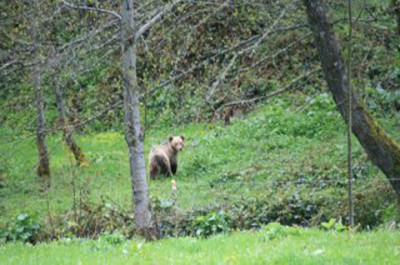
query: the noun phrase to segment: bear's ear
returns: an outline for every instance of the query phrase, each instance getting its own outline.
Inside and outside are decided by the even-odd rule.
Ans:
[[[185,139],[185,138],[182,134],[180,137],[182,140],[183,142]]]
[[[172,142],[173,138],[173,136],[170,136],[169,138],[169,142]]]

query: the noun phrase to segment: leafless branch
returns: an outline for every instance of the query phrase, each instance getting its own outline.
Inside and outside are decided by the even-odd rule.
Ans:
[[[106,108],[105,108],[99,112],[95,115],[94,115],[86,120],[79,123],[73,125],[74,128],[78,128],[83,126],[98,118],[102,116],[107,112],[110,110],[114,109],[120,106],[122,106],[123,102],[122,100],[118,100],[118,101],[112,104]]]
[[[225,78],[227,74],[234,64],[235,61],[237,57],[237,54],[234,54],[230,62],[225,68],[224,70],[213,84],[209,92],[206,97],[207,102],[210,99],[213,94],[215,90],[218,86]]]
[[[18,60],[16,59],[12,59],[12,60],[0,66],[0,70],[1,72],[4,68],[5,69],[11,65],[18,63]]]
[[[120,20],[121,20],[121,15],[114,11],[109,10],[105,9],[91,7],[85,6],[78,6],[70,3],[64,0],[60,0],[63,4],[71,8],[78,9],[94,11],[98,12],[105,13],[112,15],[116,17]]]
[[[273,59],[282,54],[283,53],[287,52],[290,49],[294,47],[298,44],[305,39],[306,39],[312,35],[310,32],[299,39],[291,43],[282,49],[279,50],[275,53],[271,55],[266,56],[262,58],[257,62],[254,63],[248,67],[239,70],[241,71],[238,72],[242,73],[247,71],[250,69],[260,65],[263,62],[269,59]]]
[[[281,19],[282,19],[286,12],[286,8],[284,9],[283,9],[279,16],[274,22],[262,36],[251,46],[241,51],[240,50],[240,54],[242,54],[245,52],[255,49],[271,32],[276,26]]]
[[[148,30],[157,22],[167,13],[172,10],[173,7],[179,3],[183,1],[181,0],[175,0],[170,4],[169,4],[162,10],[156,15],[147,22],[136,32],[135,37],[135,41],[136,41]]]
[[[241,105],[253,103],[268,99],[274,96],[276,96],[285,92],[292,88],[292,87],[300,81],[313,75],[321,71],[321,67],[317,69],[313,70],[297,78],[291,82],[291,83],[280,89],[272,92],[267,95],[254,98],[246,100],[242,100],[230,102],[223,105],[216,111],[218,111],[223,108],[229,106],[237,105]]]

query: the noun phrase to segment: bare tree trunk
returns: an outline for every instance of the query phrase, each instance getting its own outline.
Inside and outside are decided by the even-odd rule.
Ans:
[[[39,15],[39,9],[37,1],[32,4],[34,4],[35,17],[35,21],[32,30],[32,39],[35,44],[34,53],[34,61],[33,80],[36,98],[37,110],[37,128],[36,133],[37,139],[37,143],[39,155],[39,162],[37,170],[37,174],[39,178],[43,183],[43,189],[47,190],[50,186],[51,177],[50,170],[49,156],[45,139],[46,135],[45,130],[45,117],[44,110],[45,108],[43,90],[41,86],[41,71],[40,52],[38,42]]]
[[[348,53],[347,64],[348,86],[348,107],[349,111],[348,112],[347,133],[348,157],[347,155],[348,177],[348,194],[349,216],[349,225],[354,227],[354,214],[353,191],[353,181],[352,158],[352,128],[351,130],[352,122],[352,104],[351,81],[351,71],[352,49],[352,32],[353,28],[352,15],[352,5],[351,0],[348,0],[348,4],[349,36]]]
[[[37,112],[37,133],[36,131],[37,139],[37,143],[39,154],[39,162],[37,170],[38,177],[43,181],[44,185],[44,189],[50,188],[50,181],[51,177],[50,172],[49,156],[45,139],[46,135],[45,130],[44,102],[43,90],[42,90],[40,82],[41,75],[40,71],[41,71],[38,61],[34,71],[34,85],[36,94]]]
[[[60,78],[60,74],[56,74],[55,80],[54,89],[56,100],[57,107],[59,111],[60,119],[60,124],[62,128],[64,138],[68,147],[73,154],[77,163],[82,166],[86,165],[87,167],[88,163],[86,160],[83,152],[73,138],[73,127],[69,126],[67,114],[60,85],[61,81]]]
[[[121,12],[122,18],[121,22],[122,32],[121,37],[122,47],[123,73],[124,95],[124,104],[125,116],[124,120],[125,126],[125,138],[129,151],[130,172],[133,191],[133,199],[135,203],[135,220],[138,233],[148,239],[155,239],[159,238],[159,233],[150,210],[150,204],[148,196],[148,186],[146,178],[145,163],[143,151],[143,135],[141,131],[139,113],[139,87],[137,83],[136,66],[136,54],[134,37],[135,33],[133,0],[121,0]]]
[[[350,92],[351,94],[352,118],[352,131],[355,135],[375,165],[385,174],[396,193],[398,198],[400,198],[400,148],[371,117],[360,103],[355,96],[353,91],[349,89],[348,81],[344,65],[342,61],[339,46],[334,34],[332,26],[327,17],[327,9],[322,0],[303,0],[305,6],[309,21],[315,36],[316,45],[319,51],[320,58],[326,81],[331,92],[334,100],[344,120],[348,123],[348,117],[349,109],[348,105]]]

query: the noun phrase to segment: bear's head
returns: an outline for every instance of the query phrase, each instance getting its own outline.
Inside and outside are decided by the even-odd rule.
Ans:
[[[181,136],[170,136],[169,138],[169,142],[172,149],[176,152],[182,151],[182,150],[184,146],[184,142],[185,138],[182,134]]]

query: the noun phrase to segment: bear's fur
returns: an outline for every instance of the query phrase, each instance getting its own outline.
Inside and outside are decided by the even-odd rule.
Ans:
[[[152,149],[149,155],[149,161],[150,179],[155,180],[157,175],[163,174],[161,175],[171,176],[176,174],[178,165],[178,152],[182,151],[184,144],[185,139],[183,135],[179,136],[170,136],[167,142],[159,146],[152,148]]]

